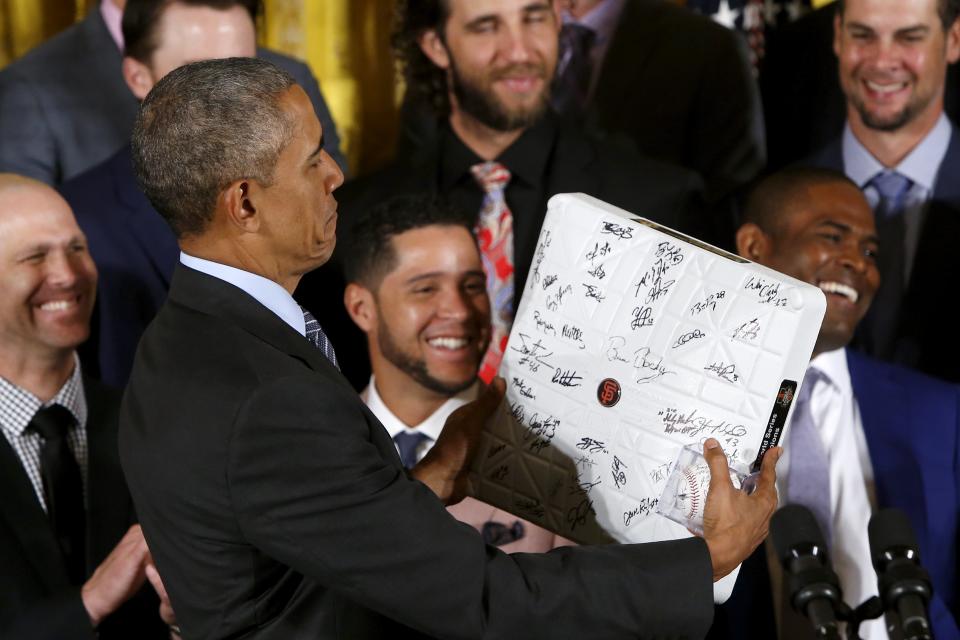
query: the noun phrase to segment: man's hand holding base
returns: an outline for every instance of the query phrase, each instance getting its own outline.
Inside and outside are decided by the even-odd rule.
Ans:
[[[711,438],[704,443],[704,456],[710,468],[711,478],[704,514],[704,537],[711,555],[714,581],[721,579],[743,562],[766,537],[771,517],[777,506],[775,466],[783,450],[778,447],[768,450],[764,456],[756,489],[751,495],[735,488],[731,481],[726,457],[718,442]]]
[[[411,471],[413,476],[425,484],[446,504],[455,504],[465,496],[467,471],[480,439],[480,434],[484,425],[500,403],[505,393],[505,382],[497,376],[483,392],[478,399],[458,409],[449,416],[439,438],[427,454]]]

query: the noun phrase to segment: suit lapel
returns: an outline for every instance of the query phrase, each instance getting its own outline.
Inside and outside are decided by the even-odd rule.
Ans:
[[[870,360],[849,349],[847,353],[851,382],[860,412],[874,475],[878,507],[895,507],[906,512],[915,528],[918,539],[926,540],[928,523],[924,486],[924,467],[914,453],[918,429],[910,427],[911,423],[923,420],[923,408],[912,402],[907,387],[890,375],[891,368],[873,365]]]
[[[124,210],[123,220],[118,223],[125,227],[133,241],[138,245],[158,279],[168,288],[179,253],[179,249],[172,231],[160,214],[156,212],[149,201],[139,188],[132,170],[132,160],[129,144],[111,159],[109,169],[110,177],[118,202]]]
[[[175,269],[169,296],[170,300],[238,326],[256,338],[264,341],[281,351],[304,362],[308,367],[335,380],[352,393],[356,393],[347,381],[323,353],[276,315],[238,287],[216,278],[178,264]]]
[[[8,522],[8,527],[18,539],[25,556],[34,567],[42,582],[48,591],[52,592],[70,587],[70,583],[61,559],[61,553],[54,538],[48,519],[39,502],[19,458],[5,438],[0,436],[0,486],[8,488],[0,503],[0,517]]]

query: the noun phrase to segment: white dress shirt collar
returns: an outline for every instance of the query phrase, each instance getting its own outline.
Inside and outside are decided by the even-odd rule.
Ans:
[[[402,422],[386,405],[380,396],[377,390],[374,376],[371,376],[369,385],[364,391],[362,395],[368,407],[381,422],[392,438],[399,433],[405,431],[423,433],[431,438],[431,444],[439,437],[447,418],[454,410],[476,398],[479,391],[479,382],[445,401],[434,413],[421,423],[411,427]]]
[[[305,337],[305,322],[302,309],[285,289],[277,283],[262,276],[226,265],[188,255],[181,251],[179,260],[183,265],[229,283],[241,289],[279,317],[301,335]]]

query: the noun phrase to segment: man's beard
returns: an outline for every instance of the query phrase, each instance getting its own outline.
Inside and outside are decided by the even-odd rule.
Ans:
[[[475,375],[462,382],[448,383],[431,376],[427,369],[426,363],[423,359],[418,360],[403,352],[399,346],[395,343],[386,324],[381,319],[378,330],[378,346],[384,358],[425,388],[445,396],[453,396],[470,387],[476,380]],[[476,366],[479,368],[479,358]]]
[[[896,131],[910,122],[920,110],[914,103],[909,103],[899,112],[885,118],[875,117],[865,106],[861,100],[854,100],[853,105],[858,112],[864,125],[871,129],[879,131],[888,132]]]
[[[462,75],[451,58],[451,79],[453,92],[460,109],[491,129],[504,132],[513,131],[526,128],[537,122],[544,114],[549,103],[549,83],[542,65],[530,64],[522,64],[512,65],[497,72],[490,80],[494,81],[518,71],[535,74],[544,79],[543,89],[534,106],[509,111],[500,101],[492,90]]]
[[[889,116],[881,117],[871,113],[867,108],[865,103],[859,96],[853,95],[851,101],[865,126],[871,129],[884,132],[891,132],[896,131],[909,123],[930,104],[933,97],[924,98],[915,96],[898,112]]]

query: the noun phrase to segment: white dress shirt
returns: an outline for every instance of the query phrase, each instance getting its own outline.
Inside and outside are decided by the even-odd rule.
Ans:
[[[809,364],[824,374],[812,390],[810,409],[828,457],[833,539],[829,549],[831,561],[840,581],[845,601],[853,608],[877,592],[877,578],[871,563],[866,525],[873,514],[867,487],[873,484],[873,473],[859,409],[852,387],[845,348],[817,355]],[[860,635],[866,640],[888,639],[882,619],[861,624]],[[790,450],[787,446],[778,465],[778,491],[784,497],[789,479]]]
[[[413,427],[409,427],[393,414],[383,401],[376,389],[375,379],[372,375],[367,388],[361,393],[361,397],[371,411],[381,422],[388,432],[391,438],[402,432],[412,433],[422,433],[430,438],[420,444],[417,449],[417,461],[421,460],[437,440],[445,424],[446,420],[453,411],[476,398],[479,392],[479,382],[445,401],[437,410],[421,423]]]
[[[556,547],[572,545],[573,542],[514,515],[473,498],[467,497],[460,502],[447,508],[452,516],[480,531],[488,524],[498,524],[509,530],[519,523],[522,537],[511,542],[499,544],[499,548],[506,553],[522,552],[533,553],[544,552]],[[370,384],[360,395],[368,407],[381,422],[392,438],[401,432],[422,433],[430,437],[418,447],[417,457],[419,461],[433,445],[440,434],[449,415],[458,408],[477,397],[480,390],[479,382],[450,398],[421,424],[411,428],[404,424],[385,404],[377,391],[375,378],[371,375]]]

